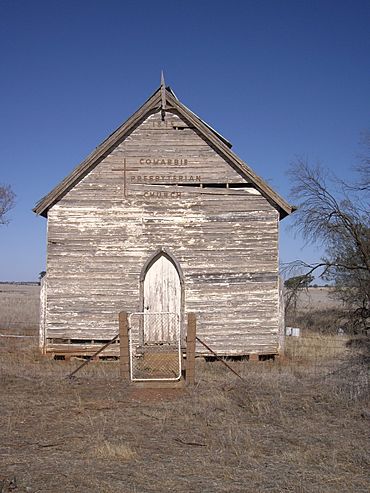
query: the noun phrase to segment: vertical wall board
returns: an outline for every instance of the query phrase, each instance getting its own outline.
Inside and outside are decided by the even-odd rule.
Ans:
[[[244,354],[250,351],[272,353],[278,352],[279,310],[278,265],[278,211],[225,161],[191,128],[176,115],[172,115],[162,123],[159,113],[152,115],[139,126],[56,204],[48,212],[48,303],[46,327],[48,338],[82,340],[106,340],[114,336],[117,330],[117,314],[123,310],[130,312],[143,310],[140,279],[143,266],[152,255],[161,248],[167,249],[180,265],[184,276],[184,311],[197,313],[199,335],[212,344],[215,350],[225,354]]]
[[[40,280],[40,310],[39,333],[39,348],[43,354],[45,350],[46,338],[46,318],[47,296],[47,278],[45,274]]]

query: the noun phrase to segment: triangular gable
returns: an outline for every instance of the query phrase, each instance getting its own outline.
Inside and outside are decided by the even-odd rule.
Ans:
[[[55,204],[98,164],[103,159],[111,153],[113,149],[145,119],[150,114],[161,110],[161,87],[130,117],[130,118],[106,139],[79,165],[58,185],[47,195],[39,201],[33,210],[37,214],[46,217],[49,209]],[[231,144],[178,100],[171,89],[166,87],[166,111],[175,111],[200,133],[203,139],[207,142],[232,166],[247,180],[255,186],[260,192],[279,212],[281,218],[293,212],[293,208],[268,185],[264,180],[254,173],[252,169],[230,150]]]

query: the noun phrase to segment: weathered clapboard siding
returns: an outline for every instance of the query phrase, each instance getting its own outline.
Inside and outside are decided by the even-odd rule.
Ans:
[[[199,184],[220,183],[246,183],[243,177],[234,170],[193,130],[160,129],[161,121],[158,115],[152,115],[50,210],[48,216],[48,299],[47,338],[106,340],[117,332],[117,313],[121,310],[140,311],[140,274],[145,261],[163,245],[175,256],[183,269],[185,292],[185,310],[198,313],[198,333],[211,343],[216,351],[233,354],[253,352],[276,353],[278,341],[277,240],[278,212],[256,190],[242,190],[190,187],[169,184],[168,176],[200,176]],[[161,166],[139,162],[155,156],[157,151],[161,160],[187,159],[183,172],[171,165]],[[126,192],[123,179],[124,166],[126,170]],[[136,176],[148,177],[139,184]],[[171,116],[171,121],[182,122],[179,117]],[[160,196],[165,193],[174,193],[174,197]],[[149,128],[153,120],[159,127]]]
[[[181,306],[183,312],[196,312],[198,332],[220,354],[276,353],[278,349],[279,308],[278,269],[278,220],[293,209],[229,149],[230,144],[178,102],[170,90],[164,89],[168,102],[163,120],[160,95],[158,91],[123,125],[94,151],[79,167],[36,206],[35,212],[48,216],[47,295],[45,321],[47,350],[66,352],[69,346],[74,353],[79,342],[78,352],[91,347],[91,341],[109,340],[118,332],[117,317],[121,310],[133,312],[143,310],[143,267],[152,256],[164,248],[181,267]]]

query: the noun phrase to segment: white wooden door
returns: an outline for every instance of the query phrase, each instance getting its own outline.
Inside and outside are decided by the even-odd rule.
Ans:
[[[144,324],[144,342],[172,342],[177,339],[176,328],[177,324],[166,322],[169,319],[152,316],[151,313],[177,313],[180,321],[181,301],[181,285],[179,275],[173,263],[166,257],[166,256],[161,255],[150,267],[146,273],[144,281],[144,313],[149,315],[143,315],[147,321]]]

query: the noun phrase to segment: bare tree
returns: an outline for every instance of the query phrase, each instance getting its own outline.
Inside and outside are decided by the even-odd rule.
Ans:
[[[306,274],[293,276],[285,280],[284,285],[285,290],[284,303],[285,315],[289,311],[295,312],[297,308],[297,304],[299,296],[304,290],[307,292],[309,286],[314,279],[314,276],[307,273]],[[299,271],[301,266],[292,265],[292,263],[285,266],[285,269],[288,274],[290,274],[295,270]]]
[[[294,216],[293,228],[309,243],[321,244],[325,250],[325,256],[316,263],[310,264],[300,261],[293,262],[284,268],[305,274],[302,278],[315,274],[327,281],[333,281],[335,285],[337,294],[349,308],[357,321],[366,326],[366,320],[370,314],[370,247],[369,182],[368,167],[363,163],[357,169],[358,179],[352,183],[347,183],[337,178],[319,165],[312,167],[304,160],[298,159],[292,166],[289,173],[293,184],[292,195],[298,206]]]
[[[9,221],[6,216],[9,211],[14,207],[15,203],[15,195],[10,186],[8,185],[0,185],[0,225],[8,224]]]

